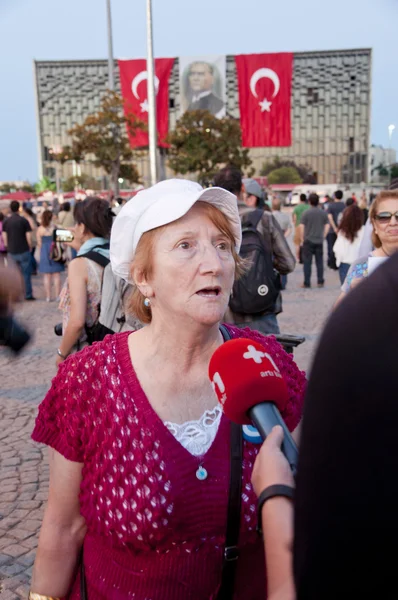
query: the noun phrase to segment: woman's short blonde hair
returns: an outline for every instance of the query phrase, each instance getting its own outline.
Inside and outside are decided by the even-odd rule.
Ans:
[[[386,200],[395,199],[393,200],[398,200],[398,190],[382,190],[376,197],[371,206],[369,214],[373,227],[372,236],[372,243],[375,248],[380,248],[382,245],[381,241],[375,230],[374,226],[376,221],[375,217],[378,212],[380,203]]]
[[[154,247],[156,239],[160,232],[169,225],[167,225],[154,229],[143,234],[138,244],[130,271],[132,276],[137,268],[147,280],[150,280],[153,274],[153,266]],[[242,259],[236,251],[235,247],[236,241],[234,238],[231,226],[228,219],[224,213],[212,205],[206,202],[200,202],[203,206],[205,214],[216,227],[222,233],[231,241],[232,253],[235,263],[235,277],[237,278],[244,272],[244,264]],[[136,285],[129,298],[127,312],[136,316],[142,323],[146,324],[150,323],[152,319],[152,315],[150,307],[145,306],[144,302],[145,298]]]

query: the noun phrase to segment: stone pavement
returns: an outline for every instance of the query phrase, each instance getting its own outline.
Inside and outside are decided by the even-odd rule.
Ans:
[[[19,357],[13,357],[4,349],[0,349],[0,521],[0,600],[15,600],[26,598],[37,544],[37,539],[47,495],[49,469],[46,449],[32,442],[30,437],[38,404],[44,396],[55,373],[55,362],[58,339],[53,333],[53,326],[61,320],[56,303],[45,303],[41,276],[34,278],[34,292],[39,301],[21,304],[17,310],[18,318],[27,325],[34,335],[33,341]],[[296,271],[288,277],[288,289],[283,293],[284,311],[279,320],[282,332],[306,335],[307,341],[294,353],[301,369],[308,369],[321,330],[339,292],[337,274],[326,270],[326,285],[324,289],[303,290],[298,287],[302,281],[302,266],[297,266]]]

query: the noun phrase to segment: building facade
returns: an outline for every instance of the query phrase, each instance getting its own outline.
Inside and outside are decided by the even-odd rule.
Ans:
[[[316,174],[319,183],[359,183],[368,181],[368,153],[370,144],[371,58],[371,49],[344,50],[294,53],[291,112],[292,120],[292,146],[280,148],[252,148],[251,153],[256,174],[260,174],[262,164],[276,156],[309,166]],[[57,150],[70,142],[67,131],[97,109],[108,82],[108,68],[106,60],[86,60],[82,61],[35,61],[34,69],[40,174],[55,177],[55,164],[51,160],[51,149]],[[239,108],[237,82],[234,56],[227,56],[227,114],[239,119]],[[169,128],[173,129],[179,114],[179,93],[178,60],[176,58],[169,84]],[[149,179],[149,167],[147,154],[142,153],[136,162],[145,185]],[[104,174],[89,163],[81,163],[81,172],[101,180]],[[61,178],[76,175],[76,165],[67,163],[61,167]],[[120,91],[118,69],[115,63],[115,88]]]

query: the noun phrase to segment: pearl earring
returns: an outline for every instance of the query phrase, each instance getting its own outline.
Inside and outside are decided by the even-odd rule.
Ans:
[[[145,298],[144,300],[144,304],[148,309],[150,306],[151,302],[149,298]]]

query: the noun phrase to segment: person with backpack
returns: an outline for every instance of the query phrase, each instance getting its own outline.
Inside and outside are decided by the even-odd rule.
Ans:
[[[226,189],[234,194],[237,198],[242,227],[242,243],[240,254],[247,264],[245,272],[234,284],[228,311],[225,320],[241,328],[248,327],[266,334],[280,334],[277,316],[282,310],[280,275],[286,275],[294,270],[296,262],[280,227],[273,215],[259,208],[263,195],[260,185],[254,180],[242,179],[240,171],[232,166],[228,166],[218,172],[214,178],[214,185]]]
[[[98,308],[101,302],[101,291],[104,268],[109,262],[109,241],[113,218],[112,212],[107,201],[94,197],[90,197],[75,205],[74,216],[76,224],[73,229],[74,237],[72,245],[78,252],[77,257],[70,262],[68,269],[68,277],[61,292],[59,307],[63,313],[62,331],[63,335],[57,353],[56,366],[66,359],[68,355],[79,350],[88,344],[86,329],[94,326],[98,318]],[[90,251],[90,259],[86,256]],[[101,260],[105,261],[99,264]]]

